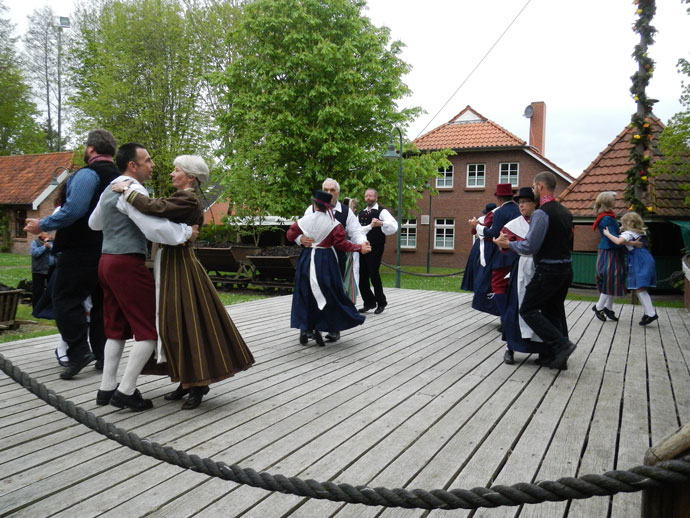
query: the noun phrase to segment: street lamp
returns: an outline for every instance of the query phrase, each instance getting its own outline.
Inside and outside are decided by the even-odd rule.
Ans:
[[[401,129],[396,126],[391,133],[390,137],[390,141],[387,152],[384,155],[385,158],[392,160],[399,158],[398,185],[398,205],[397,214],[398,226],[397,241],[396,270],[395,287],[400,289],[400,279],[401,275],[400,271],[401,263],[401,242],[402,220],[402,200],[403,178],[403,163],[402,159],[403,147],[403,137]],[[393,143],[394,133],[396,129],[398,133],[400,141],[400,153],[397,152]]]
[[[430,273],[430,260],[431,256],[432,236],[433,225],[432,224],[433,221],[432,216],[432,203],[431,182],[428,182],[426,186],[427,186],[429,195],[429,219],[428,232],[427,255],[427,267],[426,269],[427,273]]]
[[[62,147],[61,136],[61,127],[62,123],[61,110],[62,88],[61,79],[61,60],[62,46],[61,42],[62,36],[62,31],[71,27],[70,20],[68,17],[59,17],[59,24],[54,26],[57,30],[58,41],[57,56],[57,66],[58,82],[57,80],[58,94],[58,143],[57,150],[61,151]]]

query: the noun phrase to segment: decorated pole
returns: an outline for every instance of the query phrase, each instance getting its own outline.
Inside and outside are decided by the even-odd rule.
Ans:
[[[651,163],[651,151],[652,137],[651,118],[653,106],[657,101],[647,97],[646,89],[654,70],[654,62],[648,55],[648,46],[654,43],[654,36],[656,29],[650,24],[656,11],[655,0],[635,0],[637,19],[632,29],[640,35],[640,42],[635,47],[633,55],[638,64],[638,70],[631,76],[632,82],[631,93],[637,104],[637,109],[631,119],[631,125],[634,129],[632,137],[633,147],[629,156],[633,165],[627,172],[627,184],[624,195],[625,200],[629,203],[631,209],[643,215],[654,210],[648,195],[649,180],[648,174]]]

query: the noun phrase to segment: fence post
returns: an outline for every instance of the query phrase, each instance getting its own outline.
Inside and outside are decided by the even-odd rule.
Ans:
[[[642,518],[685,518],[690,516],[690,481],[682,484],[669,486],[657,489],[644,489],[642,497]],[[690,449],[690,421],[674,433],[663,439],[659,444],[648,449],[644,458],[644,464],[652,466],[661,461],[675,459]]]

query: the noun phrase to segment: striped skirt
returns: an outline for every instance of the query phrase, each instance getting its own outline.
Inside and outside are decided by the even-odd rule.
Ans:
[[[623,296],[626,294],[625,281],[625,272],[624,249],[598,249],[596,269],[596,282],[598,291],[604,294],[618,296]]]
[[[168,371],[172,381],[181,383],[183,387],[204,386],[231,376],[235,373],[249,368],[254,362],[253,356],[228,314],[204,268],[197,259],[193,249],[185,245],[163,247],[161,258],[159,334],[167,357]]]

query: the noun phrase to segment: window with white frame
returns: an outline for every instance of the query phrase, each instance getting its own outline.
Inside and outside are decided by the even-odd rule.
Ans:
[[[446,168],[438,168],[439,175],[436,179],[436,188],[453,188],[453,166],[451,165]]]
[[[410,219],[408,220],[404,220],[401,229],[401,248],[416,248],[417,236],[417,219]]]
[[[510,183],[514,187],[518,187],[519,183],[519,163],[515,162],[508,163],[500,163],[499,178],[499,183]]]
[[[482,163],[475,164],[467,164],[467,170],[466,187],[470,188],[474,188],[476,187],[481,188],[485,187],[485,181],[486,173],[485,175],[486,165]]]
[[[434,249],[443,249],[452,250],[454,247],[454,219],[450,218],[435,218],[435,238]]]

